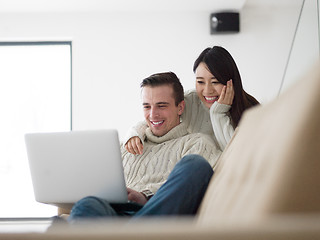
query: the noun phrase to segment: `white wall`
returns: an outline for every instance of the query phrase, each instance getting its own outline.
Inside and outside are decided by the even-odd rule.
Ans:
[[[228,49],[235,59],[241,72],[245,89],[263,102],[267,102],[277,95],[298,17],[301,0],[292,0],[289,5],[265,6],[262,0],[256,5],[256,0],[248,0],[241,13],[241,30],[240,34],[216,35],[210,35],[209,26],[209,19],[210,11],[206,12],[195,11],[191,12],[140,12],[70,13],[0,13],[0,41],[19,40],[72,40],[73,44],[73,129],[117,128],[122,138],[129,127],[143,118],[140,103],[140,93],[139,84],[142,79],[155,72],[168,71],[174,71],[180,78],[186,90],[194,87],[194,80],[192,68],[194,60],[205,47],[216,45],[221,45]]]
[[[316,62],[319,58],[320,53],[319,50],[320,43],[319,26],[320,24],[318,2],[320,1],[314,0],[305,0],[302,9],[299,23],[297,27],[295,37],[292,43],[292,49],[283,80],[283,85],[281,89],[281,92],[285,91],[288,88],[296,81],[300,79],[310,67],[310,63]]]

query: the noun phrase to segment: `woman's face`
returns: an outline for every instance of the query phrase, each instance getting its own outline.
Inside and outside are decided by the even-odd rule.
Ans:
[[[198,67],[197,67],[195,72],[196,78],[196,91],[199,98],[204,104],[206,107],[210,108],[214,102],[218,100],[223,89],[224,85],[217,80],[208,69],[206,64],[202,62],[201,62]]]

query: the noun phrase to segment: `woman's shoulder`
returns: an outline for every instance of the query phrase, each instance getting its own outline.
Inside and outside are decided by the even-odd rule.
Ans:
[[[197,96],[197,93],[195,89],[192,89],[185,91],[184,96],[186,97],[188,97],[191,96],[189,97],[193,96],[191,97]]]
[[[197,93],[195,89],[192,89],[185,91],[184,95],[185,101],[189,102],[187,101],[198,103],[199,101],[199,99]]]

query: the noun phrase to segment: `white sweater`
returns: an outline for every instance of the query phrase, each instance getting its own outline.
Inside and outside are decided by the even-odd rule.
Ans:
[[[194,133],[198,132],[210,135],[219,147],[223,151],[233,135],[234,131],[229,113],[231,106],[223,104],[216,102],[211,106],[210,111],[199,98],[195,90],[190,90],[185,93],[185,99],[186,105],[185,110],[182,116],[182,121],[187,123],[189,132]]]
[[[221,153],[221,152],[208,136],[200,133],[188,134],[188,132],[185,124],[181,123],[170,131],[165,135],[161,137],[157,137],[152,134],[149,128],[146,131],[146,139],[144,139],[144,147],[142,155],[134,155],[127,152],[122,144],[121,148],[122,156],[127,187],[128,187],[140,192],[144,190],[149,190],[154,193],[164,184],[173,168],[180,159],[186,155],[191,154],[199,154],[209,161],[212,167],[214,167]]]
[[[223,151],[230,140],[234,132],[234,128],[231,121],[229,113],[231,106],[222,104],[216,102],[211,106],[210,110],[206,107],[198,97],[195,90],[190,90],[185,93],[185,100],[186,104],[184,112],[181,117],[182,122],[186,124],[188,132],[191,133],[203,133],[209,135],[217,146]],[[145,133],[147,128],[145,121],[141,121],[129,131],[124,139],[125,144],[131,137],[138,136],[144,144]]]

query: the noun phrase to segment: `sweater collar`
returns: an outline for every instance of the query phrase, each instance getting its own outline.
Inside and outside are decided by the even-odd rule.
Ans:
[[[200,105],[203,109],[204,111],[209,113],[209,108],[205,106],[203,102],[200,100],[198,96],[197,97],[198,105]]]
[[[188,134],[186,125],[183,122],[181,123],[172,129],[166,134],[163,136],[158,137],[158,136],[153,135],[152,131],[148,127],[146,130],[146,139],[151,142],[158,143],[158,144],[161,143],[174,139],[184,136]]]

